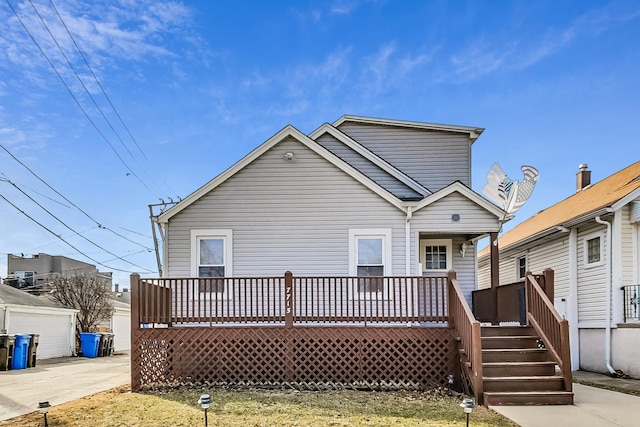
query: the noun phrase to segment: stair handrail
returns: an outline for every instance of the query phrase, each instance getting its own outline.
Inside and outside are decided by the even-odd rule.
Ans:
[[[481,340],[481,327],[480,322],[476,320],[466,300],[459,287],[455,271],[451,271],[447,273],[449,308],[449,326],[454,329],[460,339],[460,344],[461,354],[465,356],[466,360],[461,359],[461,368],[466,370],[469,376],[473,390],[475,399],[478,404],[482,404],[483,388],[482,355]]]
[[[564,380],[565,391],[572,391],[572,378],[569,333],[568,321],[560,316],[553,304],[532,273],[527,272],[525,279],[526,309],[527,315],[527,322],[532,326],[543,341],[544,345],[553,357],[560,369]]]

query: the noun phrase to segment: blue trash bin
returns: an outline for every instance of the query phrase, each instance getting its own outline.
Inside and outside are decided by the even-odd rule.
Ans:
[[[81,352],[82,356],[90,358],[94,358],[98,356],[98,353],[101,335],[100,333],[96,333],[80,332]]]
[[[12,364],[12,369],[25,369],[27,366],[29,344],[30,345],[31,336],[26,334],[15,334],[15,344],[13,357]]]

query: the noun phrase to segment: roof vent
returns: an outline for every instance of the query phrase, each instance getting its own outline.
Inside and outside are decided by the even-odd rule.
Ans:
[[[584,189],[591,184],[591,171],[587,170],[588,166],[587,164],[579,164],[579,171],[576,175],[576,192],[579,192]]]

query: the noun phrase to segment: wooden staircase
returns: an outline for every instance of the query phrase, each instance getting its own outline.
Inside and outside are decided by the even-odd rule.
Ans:
[[[483,395],[483,404],[487,406],[492,405],[568,405],[573,404],[573,394],[570,385],[566,391],[565,381],[548,349],[545,348],[532,326],[483,326],[481,332]]]

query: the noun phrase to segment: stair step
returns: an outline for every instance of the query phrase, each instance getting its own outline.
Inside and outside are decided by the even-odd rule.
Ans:
[[[573,392],[561,391],[540,391],[536,392],[485,392],[483,395],[483,401],[484,405],[489,406],[514,405],[572,405],[574,402],[574,396]]]
[[[541,349],[537,348],[519,349],[482,349],[482,359],[483,363],[512,362],[524,362],[549,361],[551,360],[551,356],[546,349]]]
[[[550,376],[523,376],[501,377],[489,377],[483,376],[483,386],[485,392],[519,392],[542,391],[564,391],[564,380],[562,376],[554,375]]]
[[[481,328],[481,337],[510,336],[536,335],[534,328],[530,326],[485,326]]]
[[[556,363],[552,361],[522,361],[518,362],[491,362],[483,363],[483,375],[487,377],[536,376],[553,376],[555,373]]]
[[[497,336],[493,337],[482,337],[482,349],[502,349],[525,348],[538,348],[538,343],[539,337],[535,336]]]

